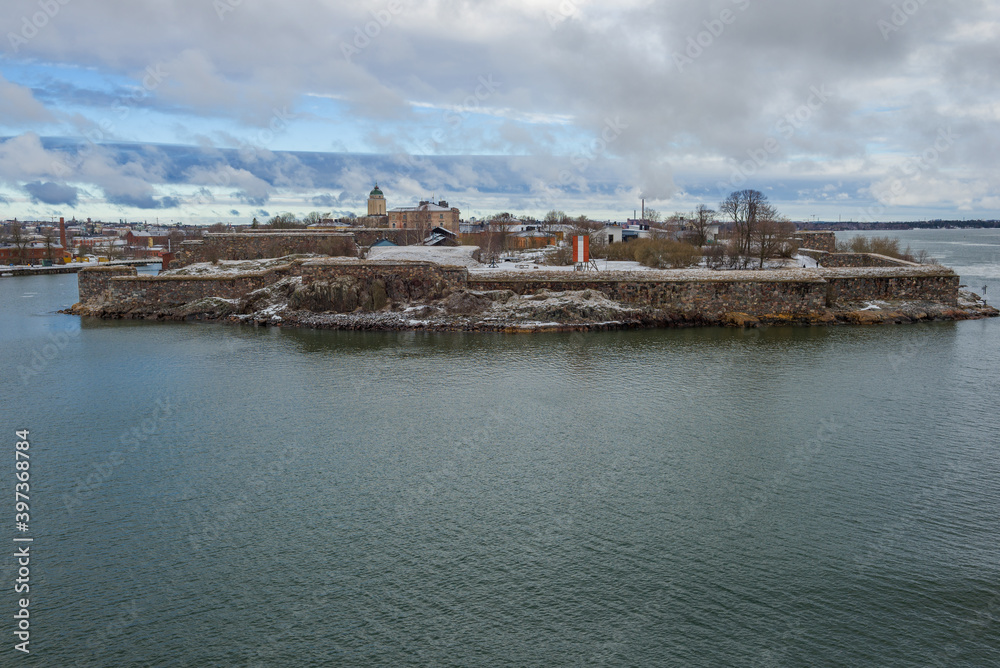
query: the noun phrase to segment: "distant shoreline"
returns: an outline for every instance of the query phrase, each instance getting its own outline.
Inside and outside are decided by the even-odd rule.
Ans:
[[[1000,228],[1000,221],[993,220],[989,221],[938,221],[886,222],[795,222],[797,231],[827,231],[831,232],[846,231],[905,231],[923,229],[958,230],[975,229],[995,229]]]

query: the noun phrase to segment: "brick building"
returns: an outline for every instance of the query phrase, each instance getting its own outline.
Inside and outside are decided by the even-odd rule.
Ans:
[[[436,204],[426,201],[422,201],[415,207],[402,207],[389,210],[388,215],[389,227],[397,229],[429,229],[435,227],[443,227],[456,234],[459,234],[459,221],[460,213],[458,208],[450,207],[447,201],[442,200]]]

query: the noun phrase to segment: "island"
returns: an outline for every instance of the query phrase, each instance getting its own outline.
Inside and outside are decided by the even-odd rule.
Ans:
[[[476,246],[427,247],[372,244],[361,252],[350,233],[270,232],[207,235],[206,240],[188,245],[159,276],[138,275],[134,267],[113,266],[84,269],[78,275],[80,300],[68,312],[102,318],[214,321],[257,325],[360,330],[510,331],[587,330],[685,326],[864,325],[997,317],[1000,313],[981,297],[961,287],[958,274],[939,264],[924,265],[879,255],[804,248],[799,252],[816,260],[812,266],[761,270],[653,269],[608,262],[556,267],[532,262],[483,262]],[[315,251],[333,246],[350,249],[338,257]]]

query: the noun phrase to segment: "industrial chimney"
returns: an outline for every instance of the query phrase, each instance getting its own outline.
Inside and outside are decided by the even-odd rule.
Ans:
[[[62,247],[63,251],[63,259],[65,256],[69,251],[67,244],[66,231],[64,217],[60,217],[60,243]]]

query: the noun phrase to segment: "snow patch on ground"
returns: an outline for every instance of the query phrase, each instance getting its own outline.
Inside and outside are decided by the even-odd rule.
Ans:
[[[813,258],[808,256],[802,255],[795,255],[792,259],[796,264],[796,266],[807,268],[816,268],[818,265],[817,261]]]
[[[370,248],[366,260],[413,261],[433,262],[444,265],[463,266],[471,268],[481,266],[473,256],[479,249],[475,246],[435,247],[418,246],[380,246]]]
[[[288,255],[280,258],[269,258],[254,260],[221,260],[216,263],[207,262],[188,265],[184,267],[163,272],[160,276],[200,276],[198,277],[232,275],[265,271],[276,267],[285,266],[297,260],[312,259],[326,256],[311,254]]]
[[[505,301],[494,302],[482,315],[485,322],[496,321],[506,321],[529,322],[536,324],[594,321],[607,322],[630,318],[638,314],[639,310],[609,299],[602,293],[592,290],[555,292],[542,291],[533,295],[515,296]]]

